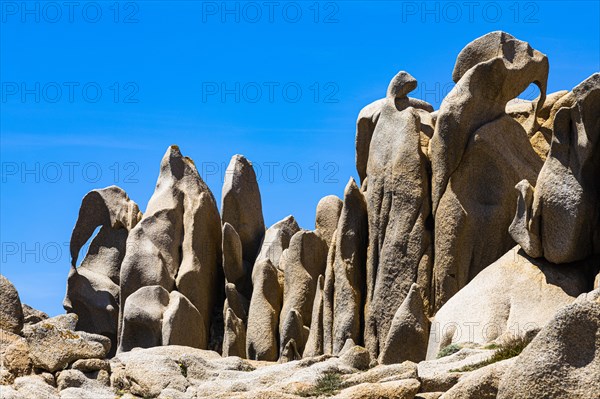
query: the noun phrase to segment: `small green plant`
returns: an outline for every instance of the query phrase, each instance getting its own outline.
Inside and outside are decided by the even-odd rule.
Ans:
[[[180,371],[182,375],[183,376],[187,378],[187,376],[188,366],[181,362],[177,364],[180,368]]]
[[[453,354],[457,352],[461,349],[461,346],[455,343],[448,345],[441,349],[437,355],[437,359],[442,358]]]
[[[530,342],[525,336],[515,336],[499,344],[490,344],[486,348],[494,346],[496,349],[490,358],[476,363],[464,366],[458,369],[452,369],[451,372],[465,372],[472,371],[491,364],[518,356],[529,343]]]
[[[310,397],[327,396],[331,396],[337,394],[340,389],[343,388],[343,381],[339,373],[333,372],[326,372],[323,376],[318,379],[315,386],[313,388],[298,392],[297,394],[302,397]]]

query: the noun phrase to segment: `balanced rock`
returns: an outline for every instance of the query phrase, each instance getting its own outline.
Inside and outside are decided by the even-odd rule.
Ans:
[[[23,327],[24,319],[22,307],[18,292],[9,280],[2,275],[0,275],[0,329],[16,334],[20,334]]]

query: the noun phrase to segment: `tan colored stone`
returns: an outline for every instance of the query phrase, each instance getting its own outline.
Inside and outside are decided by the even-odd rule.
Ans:
[[[409,361],[418,362],[425,359],[427,350],[429,330],[429,321],[427,317],[420,288],[414,283],[402,304],[398,309],[393,320],[384,346],[379,358],[379,364],[385,364],[400,363],[409,360]]]
[[[326,241],[328,246],[331,245],[333,238],[333,234],[337,227],[343,203],[336,195],[329,195],[321,199],[317,205],[315,227],[315,231]]]
[[[408,380],[393,381],[382,383],[374,383],[376,384],[365,383],[350,387],[345,389],[333,398],[340,399],[376,399],[385,398],[408,399],[413,399],[418,391],[421,383],[415,379],[406,379]]]
[[[596,397],[600,391],[600,338],[600,301],[580,300],[559,310],[553,318],[538,334],[516,359],[513,365],[503,374],[498,389],[497,399],[518,398],[589,398]]]
[[[368,184],[363,183],[368,212],[369,238],[367,259],[364,342],[372,357],[377,358],[384,344],[394,315],[409,290],[412,283],[416,282],[427,290],[430,286],[432,259],[432,230],[427,221],[430,214],[428,160],[422,149],[422,121],[431,121],[431,106],[415,107],[406,94],[415,89],[417,84],[416,79],[406,72],[400,72],[390,83],[385,101],[382,105],[379,118],[372,133],[366,170]],[[430,298],[427,291],[425,297]]]
[[[510,231],[513,237],[531,257],[542,257],[554,263],[566,263],[585,259],[591,255],[600,253],[600,212],[597,205],[600,200],[600,193],[596,187],[600,165],[600,157],[596,149],[600,140],[600,119],[597,110],[600,105],[600,73],[596,73],[581,83],[556,103],[565,105],[556,112],[553,121],[553,136],[550,153],[539,174],[537,183],[522,181],[516,186],[519,192],[518,206]]]
[[[242,258],[253,265],[258,255],[265,232],[265,228],[262,210],[261,196],[255,172],[251,162],[241,155],[233,155],[225,174],[225,179],[222,191],[221,208],[222,222],[231,224],[238,234],[242,245]]]
[[[254,360],[260,360],[277,361],[279,353],[278,343],[279,321],[283,298],[283,291],[279,282],[278,271],[269,260],[264,260],[256,264],[253,273],[253,281],[254,287],[248,316],[248,320],[246,340],[246,349],[248,358]]]
[[[363,314],[365,299],[366,258],[367,254],[368,234],[367,206],[363,195],[352,177],[345,187],[343,205],[335,235],[334,257],[333,264],[334,281],[333,293],[332,346],[333,354],[338,354],[347,339],[351,338],[356,342],[361,342],[362,333],[361,328],[364,324]]]
[[[467,285],[447,302],[437,313],[432,321],[427,354],[427,359],[435,359],[440,349],[452,343],[461,342],[488,343],[507,333],[522,335],[527,331],[542,328],[554,315],[557,310],[570,303],[589,286],[585,264],[573,265],[568,267],[530,258],[517,246],[508,252],[500,259],[486,268]]]
[[[326,242],[314,232],[303,230],[295,234],[291,239],[289,248],[285,251],[281,261],[283,265],[284,275],[284,297],[280,320],[280,336],[283,336],[283,321],[293,307],[300,314],[303,324],[309,327],[311,322],[313,303],[316,290],[318,277],[325,273],[328,248]],[[299,349],[304,347],[304,342],[297,342]]]
[[[0,329],[16,334],[20,334],[23,327],[24,319],[22,307],[18,292],[10,281],[2,275],[0,275]]]
[[[534,184],[542,165],[541,159],[534,151],[529,141],[529,134],[537,129],[537,118],[531,118],[531,126],[523,126],[506,114],[506,104],[533,83],[540,87],[540,98],[536,103],[535,116],[545,101],[548,70],[548,57],[505,32],[488,33],[468,44],[458,55],[453,74],[456,85],[443,101],[436,120],[435,131],[430,143],[432,175],[432,203],[435,220],[435,262],[433,275],[434,311],[436,311],[484,268],[496,260],[515,245],[508,230],[517,207],[510,190],[520,181],[526,179]]]
[[[441,396],[441,399],[459,399],[466,398],[489,399],[496,399],[498,391],[498,387],[500,380],[508,368],[513,365],[515,358],[510,358],[481,368],[467,374],[460,378],[458,383]]]

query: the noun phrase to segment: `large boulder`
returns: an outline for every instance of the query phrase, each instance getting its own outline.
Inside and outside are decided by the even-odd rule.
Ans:
[[[379,358],[379,364],[385,364],[400,363],[406,361],[418,362],[425,359],[427,349],[429,329],[429,321],[427,317],[420,288],[414,283],[402,304],[398,309],[393,320],[382,351]]]
[[[225,174],[224,184],[222,189],[221,210],[222,222],[231,224],[239,235],[242,246],[243,259],[253,265],[259,252],[265,231],[260,192],[255,172],[251,162],[241,155],[233,155]]]
[[[333,354],[338,354],[347,339],[351,339],[355,342],[362,343],[362,329],[364,325],[363,315],[365,295],[366,262],[368,239],[368,229],[367,208],[364,196],[352,177],[347,184],[345,189],[343,205],[334,238],[335,239],[333,267],[334,280],[333,293],[332,345]]]
[[[255,265],[253,272],[253,284],[254,286],[249,310],[246,337],[246,350],[248,359],[256,360],[277,361],[279,354],[278,352],[279,348],[279,320],[283,298],[283,288],[279,278],[280,273],[270,260],[263,260]]]
[[[26,339],[3,329],[0,329],[0,363],[7,371],[11,373],[12,377],[18,377],[26,375],[30,373],[32,368],[32,362],[30,358],[30,349]]]
[[[21,303],[18,292],[10,281],[2,275],[0,275],[0,329],[16,334],[20,334],[23,327],[24,317]]]
[[[552,319],[523,351],[501,379],[498,390],[498,399],[519,398],[597,398],[600,391],[600,324],[600,300],[597,295],[593,300],[583,298],[559,310]]]
[[[27,342],[31,359],[34,367],[51,372],[55,372],[63,369],[68,365],[78,359],[103,358],[107,355],[110,349],[110,341],[106,338],[98,335],[82,332],[77,332],[66,328],[62,321],[55,323],[51,318],[32,325],[28,326],[23,330],[23,334]],[[106,340],[107,344],[103,341]]]
[[[246,358],[246,326],[243,320],[236,316],[236,315],[231,309],[227,309],[225,317],[223,347],[222,356],[236,356],[242,358]]]
[[[368,213],[368,235],[369,239],[367,259],[366,282],[365,326],[364,335],[365,344],[373,359],[377,357],[383,346],[395,313],[407,294],[414,281],[426,290],[424,298],[428,299],[432,264],[432,235],[430,217],[428,161],[421,144],[424,134],[423,129],[431,121],[430,106],[415,107],[406,95],[416,88],[417,82],[411,75],[401,71],[391,82],[370,142],[366,171],[367,179],[365,195]]]
[[[326,266],[328,248],[326,242],[317,234],[311,231],[301,230],[292,237],[289,247],[284,253],[281,260],[284,273],[284,297],[280,320],[280,331],[285,319],[293,308],[300,314],[304,325],[310,327],[314,299],[319,275],[324,275]]]
[[[23,313],[24,317],[24,324],[34,324],[38,322],[50,318],[46,313],[36,309],[26,304],[22,304]]]
[[[309,333],[303,354],[303,357],[313,357],[321,355],[324,353],[323,342],[323,299],[324,279],[323,275],[320,275],[318,280],[317,287],[313,304],[313,308]]]
[[[322,198],[319,202],[316,210],[315,231],[330,245],[333,238],[333,234],[337,227],[343,204],[339,197],[334,195],[330,195]]]
[[[438,112],[433,136],[430,143],[432,178],[432,208],[435,219],[435,262],[433,274],[434,311],[436,311],[485,267],[492,263],[515,245],[508,231],[516,209],[513,187],[524,178],[534,184],[543,163],[529,142],[529,133],[537,128],[537,115],[544,102],[549,65],[547,57],[524,42],[504,32],[492,32],[469,43],[458,56],[453,74],[456,85],[443,101]],[[506,114],[506,104],[526,89],[533,82],[541,89],[531,126],[524,126]]]
[[[184,345],[197,348],[206,348],[208,335],[204,329],[205,324],[202,316],[190,300],[178,291],[168,292],[165,288],[156,285],[143,287],[130,296],[124,306],[122,327],[118,352],[129,351],[136,347],[145,348],[163,345]]]
[[[235,284],[243,284],[248,270],[246,270],[248,263],[243,261],[242,254],[242,244],[239,236],[234,227],[230,223],[224,222],[222,228],[222,240],[223,268],[226,281]]]
[[[128,297],[142,287],[159,286],[170,292],[176,290],[185,296],[200,314],[203,324],[201,329],[188,331],[197,346],[206,347],[214,314],[221,313],[223,285],[223,274],[221,266],[221,224],[215,200],[207,185],[201,179],[192,160],[182,155],[178,147],[171,145],[163,158],[155,191],[148,204],[146,212],[140,222],[131,230],[127,239],[127,251],[121,267],[120,282],[121,303],[120,320],[121,336],[123,332],[122,320]],[[132,342],[128,342],[127,347],[139,346]]]
[[[123,190],[115,185],[106,188],[90,191],[82,200],[77,221],[73,230],[70,243],[71,266],[67,282],[67,290],[63,305],[67,312],[74,313],[78,316],[77,329],[109,337],[112,342],[113,354],[117,346],[117,334],[120,303],[120,269],[126,250],[127,233],[138,223],[142,216],[137,204],[131,200]],[[100,227],[98,233],[92,240],[87,253],[80,266],[77,266],[78,256],[82,246],[87,242],[97,227]]]
[[[290,215],[276,223],[267,229],[262,244],[261,248],[256,260],[255,264],[268,259],[275,267],[281,270],[280,260],[284,250],[288,248],[292,236],[300,230],[300,229],[294,217]]]
[[[554,263],[567,263],[587,258],[591,255],[600,253],[600,190],[597,183],[600,177],[600,116],[598,112],[600,105],[600,73],[596,73],[581,83],[559,101],[561,106],[552,120],[553,133],[550,153],[543,166],[536,183],[522,180],[517,186],[519,196],[515,219],[510,229],[512,236],[531,257],[542,257]]]
[[[570,265],[556,265],[546,261],[533,259],[517,246],[491,265],[486,268],[444,305],[437,313],[432,321],[427,352],[427,359],[435,359],[440,349],[452,343],[461,342],[488,343],[507,335],[521,335],[528,331],[542,328],[553,317],[557,310],[570,303],[580,294],[587,291],[591,285],[586,261]]]
[[[488,399],[496,399],[498,391],[498,386],[502,377],[505,373],[514,363],[517,358],[510,358],[486,366],[467,374],[459,379],[458,383],[442,395],[439,399],[461,399],[465,398]]]

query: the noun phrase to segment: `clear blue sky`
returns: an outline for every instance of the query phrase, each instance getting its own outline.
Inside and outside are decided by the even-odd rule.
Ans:
[[[61,312],[69,265],[67,246],[82,197],[91,189],[118,184],[144,209],[153,191],[161,158],[169,144],[178,144],[185,155],[192,157],[220,203],[222,175],[231,156],[241,152],[261,168],[260,185],[266,224],[270,225],[292,213],[304,228],[313,229],[316,203],[327,194],[341,195],[350,176],[356,177],[354,162],[355,119],[361,107],[383,96],[390,79],[401,69],[416,77],[420,86],[411,96],[422,98],[437,106],[452,86],[451,75],[456,55],[468,42],[490,31],[503,29],[548,55],[550,61],[549,92],[570,88],[600,69],[600,10],[597,1],[424,2],[420,1],[244,2],[156,1],[114,2],[38,2],[2,1],[0,37],[2,187],[1,192],[1,272],[14,282],[24,302],[54,315]],[[534,92],[523,94],[532,100]]]

